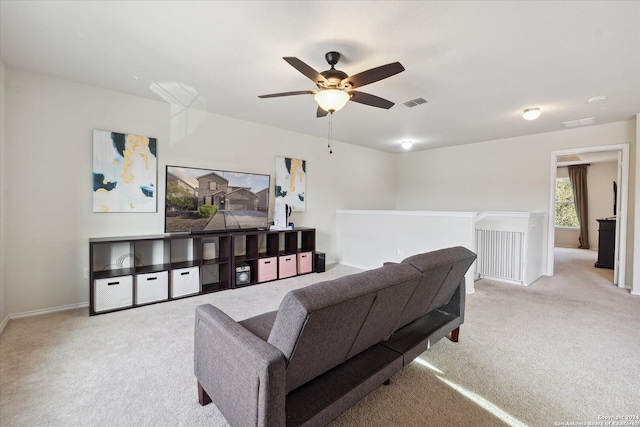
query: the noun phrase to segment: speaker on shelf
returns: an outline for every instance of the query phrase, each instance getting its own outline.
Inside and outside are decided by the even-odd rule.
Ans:
[[[325,272],[325,253],[319,252],[315,252],[315,258],[314,263],[315,267],[314,270],[316,273],[320,273]]]
[[[241,265],[236,267],[236,285],[242,285],[249,284],[251,281],[251,277],[250,266],[248,265]]]

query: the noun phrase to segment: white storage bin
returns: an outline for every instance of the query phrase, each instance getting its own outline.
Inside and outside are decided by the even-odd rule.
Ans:
[[[94,280],[94,311],[99,312],[111,310],[119,308],[131,307],[133,304],[133,276],[123,276],[110,278],[98,279]]]
[[[174,298],[189,295],[198,294],[200,290],[199,269],[197,266],[186,268],[171,270],[171,297]]]
[[[166,300],[168,299],[168,271],[162,271],[153,273],[141,274],[136,275],[135,302],[137,304],[142,304]]]

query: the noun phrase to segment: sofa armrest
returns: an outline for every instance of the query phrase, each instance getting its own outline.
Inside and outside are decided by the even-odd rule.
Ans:
[[[201,404],[207,404],[207,395],[231,425],[254,426],[264,426],[285,425],[285,411],[286,383],[284,356],[279,350],[263,340],[257,337],[216,307],[208,304],[196,307],[195,327],[194,370],[198,381],[200,392],[205,391],[205,399],[201,399]]]

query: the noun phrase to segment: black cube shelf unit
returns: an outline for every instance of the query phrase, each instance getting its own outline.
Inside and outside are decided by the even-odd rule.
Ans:
[[[89,278],[90,282],[90,315],[100,314],[197,295],[247,286],[313,272],[313,264],[316,240],[314,228],[297,228],[292,230],[271,231],[263,230],[239,231],[210,234],[169,234],[98,238],[89,238],[90,254]]]

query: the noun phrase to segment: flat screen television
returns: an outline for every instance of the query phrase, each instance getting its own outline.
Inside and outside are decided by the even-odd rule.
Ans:
[[[230,230],[240,230],[263,229],[268,227],[270,175],[242,172],[174,166],[166,166],[165,216],[165,233],[189,232],[194,234],[219,232]]]

